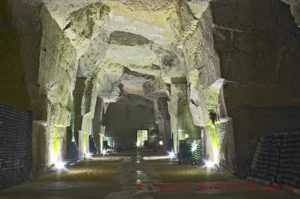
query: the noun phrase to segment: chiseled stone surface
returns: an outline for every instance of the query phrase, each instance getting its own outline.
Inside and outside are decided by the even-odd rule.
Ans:
[[[47,122],[47,134],[51,139],[56,128],[60,129],[60,148],[63,149],[66,128],[74,125],[76,142],[83,142],[78,138],[79,131],[92,134],[94,130],[93,123],[96,112],[98,118],[107,111],[108,104],[117,102],[122,97],[132,94],[148,98],[154,105],[155,121],[160,131],[172,131],[183,139],[185,132],[195,139],[200,137],[200,128],[205,128],[210,119],[209,112],[215,112],[218,119],[231,117],[233,124],[233,132],[236,148],[241,149],[236,158],[244,157],[243,163],[234,165],[243,170],[251,158],[256,136],[271,133],[278,130],[272,123],[273,114],[280,114],[284,110],[291,110],[298,116],[299,96],[300,31],[295,22],[299,24],[299,2],[295,0],[260,0],[217,0],[211,1],[201,0],[179,1],[168,0],[164,1],[154,0],[85,0],[12,0],[8,3],[12,12],[13,24],[18,34],[20,46],[16,44],[16,37],[10,43],[20,49],[20,56],[15,49],[12,54],[21,61],[24,72],[18,71],[17,76],[24,76],[28,92],[31,109],[35,120],[43,120]],[[261,110],[266,116],[260,119],[264,127],[247,117],[249,109]],[[284,131],[299,128],[293,121]],[[241,118],[246,118],[245,127],[238,124]],[[99,98],[103,106],[95,112]],[[162,98],[167,101],[160,104]],[[259,116],[259,110],[253,117]],[[265,109],[270,108],[270,112]]]
[[[292,118],[287,119],[286,115],[288,111],[297,118],[299,114],[299,96],[296,91],[300,88],[298,77],[300,74],[299,66],[300,56],[300,49],[299,45],[300,37],[300,31],[296,24],[288,6],[280,1],[239,1],[233,0],[225,2],[221,1],[213,1],[211,5],[214,27],[214,46],[219,55],[221,76],[225,80],[222,90],[223,104],[220,113],[224,116],[229,116],[233,118],[233,126],[237,159],[236,166],[240,173],[244,171],[250,164],[257,141],[257,137],[271,134],[282,131],[291,131],[299,128]],[[281,121],[279,126],[276,124]]]

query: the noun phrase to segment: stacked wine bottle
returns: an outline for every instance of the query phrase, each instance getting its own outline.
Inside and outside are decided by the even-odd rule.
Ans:
[[[299,189],[300,187],[300,132],[292,132],[290,133],[280,133],[260,138],[256,148],[256,150],[251,166],[249,177],[259,179],[265,180],[269,183],[274,183],[283,185],[286,184],[294,186]]]
[[[67,143],[67,147],[66,160],[68,163],[69,164],[76,162],[79,160],[78,150],[76,144],[76,142],[74,142],[68,141]]]

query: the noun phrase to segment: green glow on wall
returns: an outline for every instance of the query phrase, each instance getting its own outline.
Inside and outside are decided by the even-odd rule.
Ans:
[[[178,151],[178,147],[177,149],[178,145],[177,147],[178,139],[178,132],[173,132],[173,137],[174,151],[176,154]]]
[[[58,128],[54,126],[54,128],[52,136],[52,148],[53,150],[57,155],[58,151],[58,145],[59,141]]]
[[[214,162],[218,162],[219,160],[219,140],[217,127],[216,127],[211,123],[213,122],[209,122],[207,125],[209,128],[210,126],[210,137],[213,150]],[[215,125],[219,124],[219,122],[215,122]]]
[[[87,141],[87,132],[83,132],[83,151],[85,154],[86,151],[87,142],[86,144]]]
[[[104,138],[104,134],[100,134],[100,148],[101,154],[103,151],[103,146]]]

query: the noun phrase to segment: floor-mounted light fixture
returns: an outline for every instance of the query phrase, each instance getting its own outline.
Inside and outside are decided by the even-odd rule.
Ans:
[[[216,168],[215,163],[213,161],[207,160],[203,162],[205,163],[204,167],[208,169],[212,169]]]
[[[173,152],[168,152],[169,156],[170,159],[174,159],[176,156],[176,154],[172,151]]]
[[[85,157],[86,159],[90,159],[91,158],[93,154],[91,153],[85,153]]]
[[[159,142],[160,147],[161,146],[163,145],[163,141],[161,139]]]
[[[66,167],[66,162],[59,161],[55,163],[54,166],[55,170],[59,170],[58,171],[66,169],[65,165]]]

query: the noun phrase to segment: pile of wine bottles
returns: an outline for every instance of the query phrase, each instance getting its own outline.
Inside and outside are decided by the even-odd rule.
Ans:
[[[74,142],[68,141],[67,143],[67,147],[66,160],[68,163],[69,164],[77,162],[79,159],[78,150],[76,144],[76,142]]]
[[[282,140],[280,157],[279,166],[275,182],[282,184],[288,184],[293,185],[298,188],[300,188],[300,137],[300,133],[284,133],[286,134],[282,134]]]
[[[179,151],[178,156],[179,164],[192,164],[192,156],[191,147],[190,143],[185,140],[181,140],[183,141],[180,141],[179,146]]]
[[[194,145],[195,149],[193,149],[193,146],[193,142],[191,146],[192,152],[192,156],[193,164],[201,165],[203,162],[202,153],[202,149],[201,142],[200,140],[194,143],[197,145],[195,147]]]
[[[202,147],[201,140],[194,141],[190,141],[182,140],[184,141],[180,141],[179,148],[178,158],[179,160],[179,164],[194,164],[201,165],[203,162],[202,151]]]
[[[295,186],[296,188],[300,188],[300,132],[292,132],[290,133],[279,133],[264,137],[260,138],[256,148],[256,150],[251,166],[249,176],[253,178],[262,179],[270,183],[282,184],[286,184]]]

